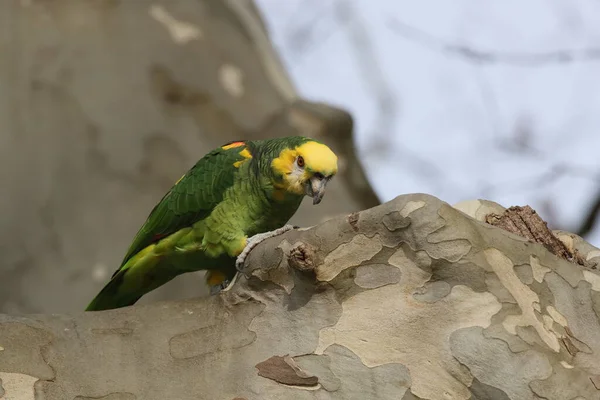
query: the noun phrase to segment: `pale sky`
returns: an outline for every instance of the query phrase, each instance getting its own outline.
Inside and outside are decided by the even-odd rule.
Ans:
[[[451,204],[468,199],[483,198],[495,201],[505,206],[529,204],[556,228],[576,230],[585,211],[600,189],[600,13],[600,2],[592,0],[469,1],[343,0],[256,0],[262,11],[276,47],[301,94],[311,100],[326,101],[349,110],[355,119],[357,147],[371,182],[382,200],[388,200],[402,193],[422,192],[432,194]],[[600,226],[586,239],[600,247]],[[374,142],[387,143],[386,147],[370,147]]]

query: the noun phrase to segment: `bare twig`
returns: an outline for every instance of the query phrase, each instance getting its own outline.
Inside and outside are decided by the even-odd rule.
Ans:
[[[598,221],[600,213],[600,191],[596,196],[591,206],[585,216],[581,226],[577,229],[575,231],[579,236],[584,237],[590,233],[595,227]]]
[[[366,89],[371,95],[376,103],[377,111],[376,124],[371,130],[369,137],[372,138],[365,152],[366,157],[376,156],[375,159],[381,159],[390,148],[389,144],[390,138],[389,132],[395,132],[396,120],[398,109],[398,99],[387,78],[375,49],[371,36],[359,14],[351,3],[345,0],[341,0],[336,3],[336,15],[339,23],[346,28],[347,35],[355,59],[356,65]]]
[[[414,173],[423,178],[431,180],[440,185],[449,183],[449,178],[443,169],[418,153],[397,142],[391,146],[390,134],[397,131],[397,121],[399,110],[399,103],[398,98],[392,87],[376,52],[374,42],[361,17],[350,1],[340,0],[336,4],[336,13],[339,25],[345,27],[348,39],[352,49],[358,71],[366,89],[375,101],[377,109],[377,113],[375,126],[371,127],[369,134],[369,143],[364,153],[366,159],[376,162],[385,159],[389,159],[389,152],[393,147],[395,151],[395,160],[405,165]],[[452,184],[458,186],[457,182]]]
[[[531,52],[500,52],[483,50],[445,41],[428,33],[394,18],[389,18],[387,24],[392,30],[405,39],[419,43],[434,50],[446,52],[451,55],[457,56],[472,62],[483,63],[501,63],[529,67],[534,67],[547,64],[555,64],[566,63],[575,61],[586,62],[595,62],[600,61],[600,48],[568,49],[562,49],[544,52],[533,53]]]
[[[488,196],[500,187],[505,194],[509,190],[517,191],[529,188],[537,190],[544,186],[554,182],[560,178],[566,175],[582,177],[594,182],[600,183],[600,179],[597,174],[584,166],[567,165],[560,163],[553,164],[545,171],[537,175],[525,177],[519,180],[513,179],[502,182],[497,182],[487,185],[480,190]]]
[[[309,59],[310,53],[313,53],[335,36],[340,33],[343,26],[343,21],[339,24],[331,23],[331,21],[334,17],[334,5],[326,3],[318,8],[309,6],[308,8],[303,2],[298,2],[300,7],[310,13],[309,17],[305,17],[303,21],[298,21],[297,12],[290,13],[292,16],[285,26],[284,38],[287,46],[294,54],[293,63],[288,67],[292,70],[299,68]]]
[[[295,57],[299,58],[310,50],[314,50],[314,45],[319,45],[323,43],[323,38],[328,36],[336,30],[328,20],[331,18],[332,10],[328,4],[322,4],[318,1],[311,0],[311,1],[298,2],[295,8],[285,25],[285,36],[287,44],[291,50],[295,53]]]

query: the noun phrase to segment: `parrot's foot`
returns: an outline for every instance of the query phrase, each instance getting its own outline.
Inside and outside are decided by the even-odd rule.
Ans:
[[[229,280],[225,280],[219,284],[213,285],[209,287],[210,293],[211,296],[219,293],[223,290],[228,287],[230,283]]]
[[[216,270],[211,270],[206,273],[206,282],[209,287],[210,295],[216,295],[228,286],[230,282],[227,278],[227,276],[220,271]]]
[[[254,248],[263,241],[276,236],[280,235],[293,229],[297,229],[300,227],[289,224],[275,230],[254,235],[248,239],[246,245],[241,254],[237,257],[236,262],[236,267],[237,271],[243,273],[244,263],[247,257]]]

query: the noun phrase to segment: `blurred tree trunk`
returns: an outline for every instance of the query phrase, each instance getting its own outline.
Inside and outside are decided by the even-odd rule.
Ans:
[[[191,165],[209,150],[230,140],[303,134],[319,138],[331,145],[340,155],[341,173],[332,183],[324,202],[316,208],[305,204],[293,221],[306,227],[329,217],[376,205],[378,201],[354,153],[351,116],[342,110],[300,99],[271,44],[264,25],[253,3],[247,0],[134,0],[8,0],[0,2],[0,181],[3,194],[0,199],[0,312],[65,312],[82,310],[116,269],[134,235],[156,202]],[[187,274],[143,298],[141,302],[206,293],[201,274]]]

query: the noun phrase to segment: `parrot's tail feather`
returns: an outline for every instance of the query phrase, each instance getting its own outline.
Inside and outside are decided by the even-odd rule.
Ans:
[[[142,296],[173,279],[179,273],[172,266],[166,263],[161,263],[160,258],[148,253],[146,257],[134,257],[127,263],[120,268],[117,272],[86,308],[86,311],[94,311],[111,309],[125,307],[135,304]]]
[[[119,270],[90,303],[87,307],[85,311],[98,311],[119,308],[129,306],[134,304],[143,296],[141,295],[129,293],[120,290],[127,270]]]

